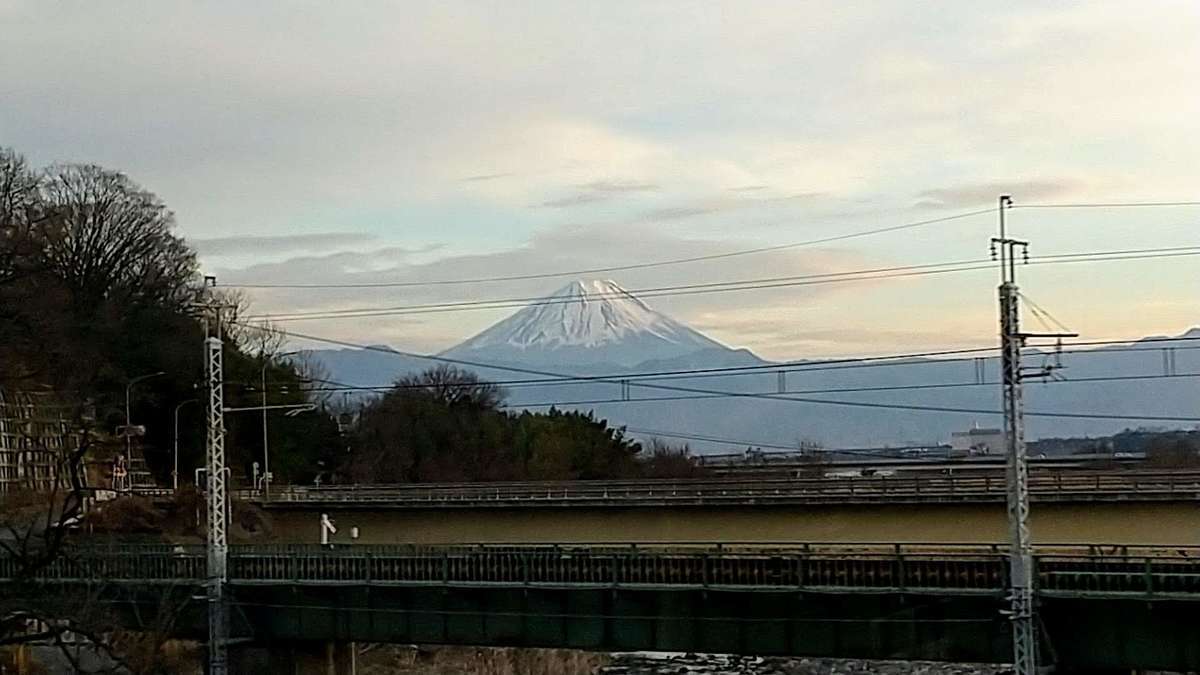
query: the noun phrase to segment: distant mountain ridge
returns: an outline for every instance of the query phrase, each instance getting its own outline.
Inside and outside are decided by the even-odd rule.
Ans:
[[[913,359],[864,364],[822,366],[819,360],[775,368],[746,349],[732,349],[655,310],[611,281],[578,281],[517,312],[439,356],[482,365],[470,368],[486,380],[510,382],[507,403],[512,409],[558,407],[591,410],[615,424],[729,439],[732,443],[690,442],[695,451],[728,451],[756,443],[790,446],[806,439],[834,447],[937,443],[977,422],[996,426],[999,417],[985,411],[1000,411],[998,362],[990,356],[984,360],[985,384],[977,385],[974,359]],[[1107,435],[1127,428],[1196,426],[1185,421],[1169,423],[1122,418],[1141,414],[1161,417],[1200,418],[1200,376],[1200,347],[1200,327],[1175,337],[1159,336],[1062,355],[1064,381],[1026,384],[1029,437]],[[339,382],[355,385],[385,386],[400,376],[431,368],[437,361],[397,353],[342,349],[309,352]],[[538,376],[503,368],[587,377],[676,372],[667,378],[631,379],[629,389],[614,381],[519,384]],[[979,410],[978,414],[891,409],[888,405]],[[1172,348],[1173,377],[1162,377],[1167,360],[1163,350]],[[1098,414],[1099,418],[1038,415],[1049,412]],[[749,371],[727,373],[711,370],[760,366]],[[865,406],[818,404],[821,399]]]

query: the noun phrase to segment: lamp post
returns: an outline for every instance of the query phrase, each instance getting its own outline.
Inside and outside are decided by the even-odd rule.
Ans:
[[[180,403],[175,407],[174,412],[173,442],[174,450],[174,460],[172,476],[173,486],[174,491],[178,492],[179,462],[179,419],[180,411],[184,406],[194,403],[198,403],[198,399],[190,399]]]
[[[155,377],[161,376],[167,374],[163,371],[156,372],[139,376],[132,379],[127,383],[125,395],[125,443],[126,451],[125,455],[127,463],[131,458],[131,393],[133,386],[139,382]]]
[[[291,351],[273,355],[269,358],[264,355],[261,373],[262,426],[263,444],[263,483],[264,495],[269,498],[269,490],[271,479],[269,464],[269,443],[268,436],[266,372],[273,359],[299,354],[299,351]]]

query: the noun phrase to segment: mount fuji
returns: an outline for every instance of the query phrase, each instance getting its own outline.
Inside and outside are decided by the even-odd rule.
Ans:
[[[1000,405],[996,358],[985,359],[982,385],[972,385],[980,376],[978,359],[905,359],[843,368],[814,361],[782,363],[778,371],[746,349],[731,348],[654,309],[612,281],[575,281],[438,355],[462,362],[484,379],[506,383],[508,408],[542,410],[553,404],[565,409],[591,410],[616,424],[726,439],[689,441],[696,452],[738,450],[757,443],[793,448],[800,438],[835,446],[937,443],[977,422],[994,425]],[[1190,420],[1200,408],[1200,392],[1192,378],[1200,375],[1200,327],[1183,334],[1063,354],[1062,381],[1030,384],[1025,388],[1031,414],[1027,426],[1031,438],[1109,434],[1145,424],[1139,414]],[[400,376],[430,369],[435,362],[378,346],[369,351],[354,349],[308,351],[338,382],[361,386],[385,386]],[[674,376],[667,382],[634,378],[631,392],[612,379],[634,374],[699,370]],[[582,376],[580,381],[520,383],[538,372]],[[766,366],[741,372],[713,373],[706,369]],[[1162,378],[1166,362],[1175,375]],[[1099,413],[1100,418],[1080,417],[1077,413]],[[1065,418],[1044,414],[1048,411],[1068,413]],[[588,381],[602,375],[608,381]]]
[[[546,298],[537,301],[462,343],[444,352],[442,356],[478,362],[528,364],[583,367],[605,366],[627,368],[649,361],[678,361],[701,357],[708,361],[758,361],[748,351],[732,349],[655,310],[611,280],[580,280],[571,283]]]

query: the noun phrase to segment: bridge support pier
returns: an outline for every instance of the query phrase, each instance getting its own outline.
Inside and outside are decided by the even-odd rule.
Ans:
[[[324,675],[357,675],[357,643],[351,642],[331,642],[325,644],[326,661]]]

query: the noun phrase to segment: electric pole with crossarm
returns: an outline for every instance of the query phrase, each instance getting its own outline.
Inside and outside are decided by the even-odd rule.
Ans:
[[[211,314],[205,317],[205,334],[204,347],[208,393],[207,400],[206,486],[207,490],[207,557],[208,645],[209,675],[225,675],[228,671],[227,651],[228,635],[228,613],[224,595],[227,578],[227,527],[228,521],[227,472],[225,458],[225,439],[223,387],[223,308],[218,302],[204,307]],[[215,277],[206,277],[206,284],[215,285]]]
[[[1007,449],[1007,510],[1010,544],[1010,618],[1012,622],[1014,671],[1016,675],[1037,675],[1038,634],[1034,613],[1034,572],[1028,519],[1029,515],[1028,471],[1024,430],[1022,382],[1026,377],[1045,378],[1062,365],[1055,363],[1027,371],[1022,370],[1021,353],[1027,339],[1033,337],[1057,338],[1076,337],[1075,333],[1023,333],[1020,329],[1020,296],[1016,282],[1016,256],[1019,248],[1023,259],[1028,260],[1028,242],[1009,238],[1006,231],[1005,212],[1013,203],[1008,195],[999,196],[999,214],[1000,236],[992,239],[993,256],[999,250],[1001,277],[999,293],[1001,365],[1003,394],[1004,429]]]

